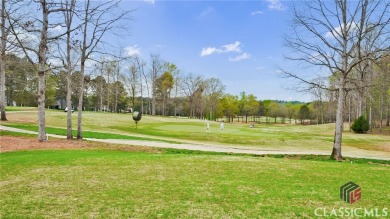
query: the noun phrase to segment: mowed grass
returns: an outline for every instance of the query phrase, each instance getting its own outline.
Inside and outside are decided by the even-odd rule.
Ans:
[[[175,118],[143,116],[136,130],[135,125],[130,114],[122,114],[99,112],[83,112],[83,128],[86,135],[90,132],[103,132],[108,134],[129,135],[141,137],[154,137],[161,140],[176,141],[191,141],[215,144],[228,144],[234,146],[265,149],[296,150],[308,149],[309,150],[321,150],[330,151],[333,143],[334,124],[316,125],[308,125],[282,124],[278,125],[270,124],[256,124],[254,128],[249,128],[249,124],[241,123],[225,123],[225,129],[222,134],[219,130],[219,122],[211,122],[211,133],[205,133],[205,121],[185,118]],[[348,131],[346,126],[343,137],[343,145],[366,150],[383,151],[390,151],[390,136],[374,134],[357,134]],[[9,122],[1,123],[5,125],[25,124],[36,125],[37,121],[37,112],[12,112],[7,115]],[[57,128],[64,130],[66,126],[66,113],[59,110],[46,110],[46,122],[48,127]],[[77,113],[72,113],[73,127],[76,129]]]
[[[106,139],[120,139],[131,140],[152,141],[158,141],[155,139],[140,137],[125,135],[110,133],[95,132],[89,131],[83,131],[83,138],[87,138]],[[34,124],[14,124],[10,123],[12,124],[6,124],[7,126],[20,129],[31,131],[38,132],[38,126]],[[46,132],[49,134],[53,134],[62,136],[66,136],[67,134],[67,130],[62,128],[60,128],[46,127]],[[73,137],[77,137],[77,130],[72,130],[72,133]],[[162,142],[171,143],[177,143],[179,142],[161,140],[157,140]]]
[[[178,154],[112,151],[107,150],[58,150],[54,151],[28,151],[0,153],[0,218],[34,217],[56,218],[60,217],[77,218],[214,218],[278,218],[315,217],[314,212],[316,208],[337,209],[341,207],[356,208],[388,208],[390,201],[390,166],[375,164],[364,164],[282,159],[244,156]],[[362,199],[352,206],[339,198],[339,187],[350,180],[362,187]]]

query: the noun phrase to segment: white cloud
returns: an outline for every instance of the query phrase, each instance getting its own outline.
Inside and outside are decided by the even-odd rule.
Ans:
[[[342,32],[341,26],[337,26],[339,27],[335,27],[332,31],[327,32],[325,35],[326,38],[334,38],[334,36],[339,37],[343,36],[342,35],[341,30]],[[347,28],[350,28],[350,32],[355,30],[357,28],[357,24],[356,22],[352,22],[347,25]]]
[[[260,66],[255,68],[257,69],[255,70],[261,70],[265,68],[266,67]]]
[[[201,53],[201,57],[208,56],[208,55],[224,53],[233,52],[241,52],[241,46],[240,48],[241,43],[238,41],[235,42],[231,44],[224,45],[218,48],[214,47],[207,47],[202,49]]]
[[[285,9],[284,5],[279,1],[281,0],[266,0],[268,3],[268,9],[271,10],[279,10],[277,11],[285,10]]]
[[[229,58],[229,61],[234,62],[247,59],[250,59],[251,55],[245,52],[233,58]]]
[[[214,53],[221,53],[221,50],[218,49],[213,47],[206,47],[208,48],[203,48],[201,52],[201,57],[210,55]]]
[[[55,26],[56,27],[49,29],[55,32],[60,32],[64,29],[63,28],[61,25],[59,25]]]
[[[131,46],[124,48],[124,55],[127,56],[135,56],[139,55],[137,56],[141,55],[140,49],[138,45],[133,45],[135,46]]]
[[[251,13],[252,16],[259,15],[261,15],[265,13],[262,11],[255,11]]]
[[[222,46],[223,49],[221,49],[225,52],[241,52],[240,44],[242,44],[238,41],[234,42],[234,43]]]
[[[20,29],[16,29],[15,31],[20,41],[27,46],[31,48],[38,48],[39,43],[40,41],[38,36]],[[24,57],[26,54],[20,49],[16,47],[12,48],[6,53],[10,52],[18,56],[19,57]],[[37,59],[37,57],[35,53],[31,51],[27,51],[28,56],[30,56],[33,60],[36,59]],[[11,42],[16,42],[16,36],[12,34],[11,34],[9,35],[8,36],[8,40]]]

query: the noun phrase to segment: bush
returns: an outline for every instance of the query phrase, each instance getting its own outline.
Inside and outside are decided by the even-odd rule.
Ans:
[[[351,127],[352,130],[356,133],[364,133],[368,131],[369,129],[369,122],[362,116],[361,116],[357,119],[356,119]]]

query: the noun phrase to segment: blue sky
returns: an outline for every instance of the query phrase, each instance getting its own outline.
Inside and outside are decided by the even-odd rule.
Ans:
[[[249,94],[253,94],[260,99],[272,99],[310,101],[310,95],[295,92],[289,89],[291,81],[282,77],[278,71],[284,64],[283,56],[288,48],[283,47],[282,35],[286,32],[290,24],[291,14],[287,3],[276,0],[220,1],[166,1],[152,0],[140,1],[123,1],[123,7],[136,10],[133,14],[134,20],[130,25],[131,36],[119,40],[121,45],[129,55],[137,54],[147,61],[151,52],[160,54],[162,59],[176,64],[183,73],[189,72],[207,77],[218,77],[226,87],[226,92],[236,95],[243,91]]]

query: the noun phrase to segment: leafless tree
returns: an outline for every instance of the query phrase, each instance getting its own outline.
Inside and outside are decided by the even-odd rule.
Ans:
[[[316,111],[317,117],[317,124],[323,124],[324,122],[324,101],[327,90],[319,88],[321,87],[325,87],[326,85],[326,81],[325,83],[324,78],[319,78],[321,77],[314,79],[313,83],[320,85],[318,86],[312,86],[310,89],[311,92],[314,97],[317,101],[316,105],[317,113]]]
[[[6,25],[6,19],[7,15],[6,8],[6,4],[5,0],[2,0],[1,11],[1,31],[0,60],[0,88],[1,86],[0,93],[1,97],[0,98],[0,102],[1,120],[3,121],[7,121],[5,109],[6,104],[5,93],[5,76],[6,66],[5,62],[6,54],[6,48],[7,38],[9,31],[9,30]]]
[[[335,139],[331,157],[341,161],[342,158],[341,148],[342,140],[344,103],[346,91],[353,88],[346,86],[352,83],[350,76],[351,72],[361,63],[368,61],[374,61],[384,55],[389,49],[390,40],[389,27],[390,19],[389,14],[390,3],[385,0],[374,1],[364,0],[353,1],[343,0],[326,1],[316,0],[302,2],[299,6],[293,5],[293,27],[292,32],[285,36],[286,45],[293,50],[293,55],[286,57],[290,60],[304,63],[306,67],[311,66],[311,71],[322,72],[329,72],[336,84],[336,90],[338,96],[336,118]],[[284,69],[286,75],[304,82],[310,85],[325,89],[330,89],[312,81],[306,77]],[[368,44],[373,46],[366,47],[362,44]],[[370,50],[365,50],[365,48],[370,48]]]
[[[41,12],[41,18],[34,17],[35,13],[29,13],[19,20],[12,20],[15,22],[11,26],[11,32],[17,41],[18,45],[32,65],[35,67],[36,63],[33,59],[38,58],[38,124],[39,128],[38,133],[38,141],[47,141],[45,121],[45,78],[46,72],[50,70],[47,65],[47,54],[50,43],[65,35],[67,33],[53,34],[49,34],[49,29],[53,29],[61,24],[58,22],[49,23],[49,14],[55,14],[67,10],[63,8],[61,3],[57,1],[35,0],[31,2],[34,2]],[[25,37],[29,34],[37,39],[32,41],[32,37]],[[30,8],[32,4],[28,4],[23,6]]]
[[[75,8],[76,0],[65,0],[63,3],[64,10],[63,13],[65,21],[66,33],[66,49],[65,58],[63,62],[65,68],[67,73],[66,82],[67,80],[67,93],[66,97],[67,109],[67,139],[73,139],[72,132],[72,104],[71,100],[72,92],[72,75],[74,67],[71,60],[72,40],[72,25],[74,25],[73,18],[75,14]]]
[[[125,84],[128,90],[131,97],[132,108],[134,109],[135,105],[135,98],[137,94],[137,88],[139,84],[139,80],[140,76],[139,67],[137,66],[136,59],[129,67],[129,71],[128,69],[129,74],[125,76]]]
[[[139,77],[139,88],[140,96],[141,108],[140,110],[143,116],[144,113],[143,92],[143,78],[145,74],[144,69],[144,68],[146,64],[145,62],[141,60],[138,56],[135,56],[134,59],[134,63],[137,68],[137,70]],[[137,81],[136,79],[133,81]],[[137,86],[136,84],[135,87]]]
[[[211,119],[216,118],[214,114],[215,110],[219,109],[218,108],[219,100],[222,96],[225,88],[221,81],[219,79],[215,78],[205,79],[205,92],[208,108],[209,106],[209,118]]]
[[[203,89],[203,84],[204,80],[202,76],[195,75],[191,73],[188,73],[184,79],[181,84],[183,92],[189,99],[190,108],[189,117],[195,117],[196,115],[196,97],[203,93],[204,87]]]
[[[9,1],[2,0],[1,7],[1,20],[0,27],[1,31],[0,50],[0,101],[1,121],[7,121],[5,107],[7,102],[6,99],[6,94],[5,90],[6,82],[5,84],[6,78],[6,71],[7,59],[6,52],[12,52],[16,53],[19,52],[15,46],[15,42],[16,38],[12,37],[11,31],[11,27],[14,25],[15,21],[19,20],[20,18],[18,15],[17,11],[21,8],[22,4],[21,5],[22,0],[7,0]]]
[[[182,80],[181,73],[179,69],[177,69],[173,72],[174,86],[174,104],[174,115],[176,118],[177,114],[178,97],[180,94],[180,84]]]
[[[120,10],[120,1],[114,0],[97,2],[89,0],[85,0],[82,9],[81,18],[83,25],[81,31],[83,33],[80,42],[81,57],[80,68],[81,75],[80,80],[80,85],[78,109],[78,118],[77,139],[82,139],[82,115],[84,91],[84,79],[86,64],[87,61],[92,59],[93,54],[100,53],[100,54],[104,53],[99,46],[108,43],[104,41],[104,37],[110,32],[113,32],[114,30],[123,29],[123,26],[119,24],[120,21],[125,20],[130,20],[129,16],[132,11],[128,10]],[[103,64],[101,70],[103,71]],[[102,106],[102,99],[101,101],[101,108]]]
[[[151,86],[152,100],[152,108],[151,115],[156,115],[156,106],[157,86],[157,80],[163,69],[163,66],[164,68],[163,62],[158,54],[151,54],[151,63],[150,76],[150,80],[152,84]]]

